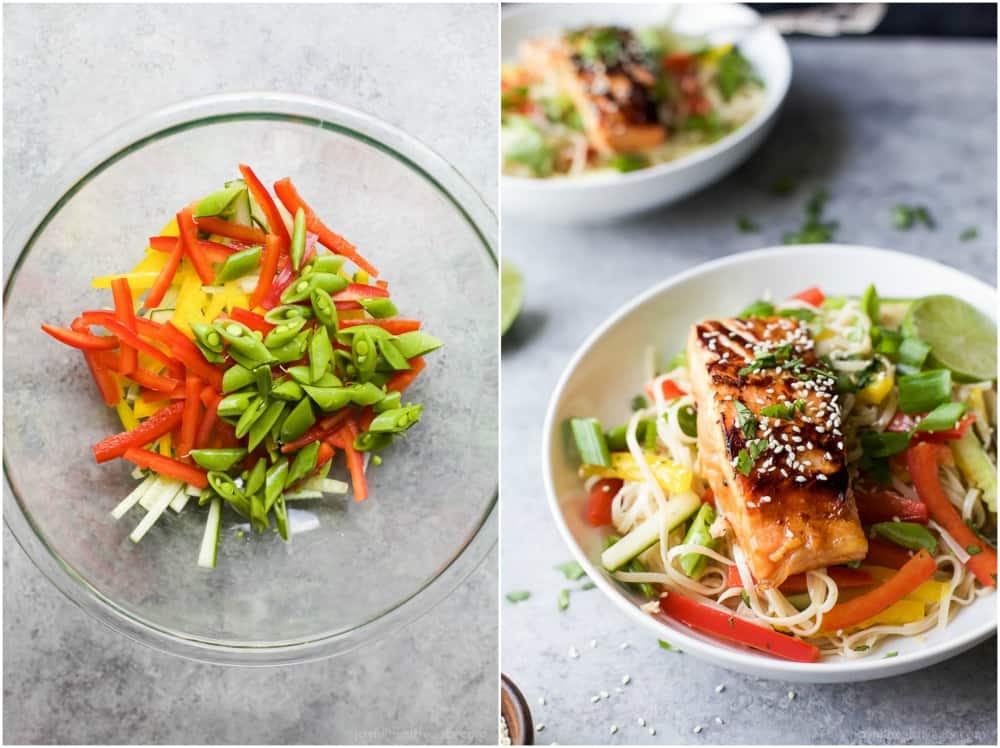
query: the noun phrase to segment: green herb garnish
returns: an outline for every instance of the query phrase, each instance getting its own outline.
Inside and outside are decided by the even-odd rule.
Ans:
[[[967,242],[975,239],[979,236],[979,232],[977,227],[972,226],[966,228],[960,233],[959,237],[960,241]]]
[[[506,598],[508,601],[515,604],[526,600],[531,597],[531,592],[524,590],[517,591],[514,591],[507,593]]]
[[[559,564],[554,567],[558,571],[562,572],[566,579],[572,581],[576,581],[586,576],[586,573],[582,566],[576,561],[574,560]]]
[[[756,432],[758,421],[752,410],[741,401],[734,399],[733,404],[737,414],[736,425],[739,428],[745,439],[749,439],[753,437]]]
[[[557,600],[557,607],[562,612],[569,608],[570,600],[570,590],[565,588],[560,591]]]
[[[759,231],[760,229],[759,225],[745,216],[741,216],[737,218],[737,228],[742,233],[754,233]]]
[[[815,193],[807,203],[805,208],[806,220],[798,232],[787,232],[782,239],[785,244],[801,244],[824,243],[832,241],[839,225],[837,221],[823,221],[823,214],[825,206],[829,199],[829,194],[824,188]]]

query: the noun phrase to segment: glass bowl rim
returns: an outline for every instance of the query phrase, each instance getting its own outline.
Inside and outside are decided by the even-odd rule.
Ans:
[[[288,93],[251,91],[207,96],[180,101],[125,122],[78,153],[35,191],[4,235],[4,247],[17,247],[17,256],[4,283],[3,302],[5,317],[8,298],[22,265],[45,226],[81,188],[115,162],[153,142],[182,131],[206,125],[236,121],[280,120],[315,126],[347,136],[389,155],[424,179],[448,201],[472,229],[496,269],[497,217],[474,187],[450,162],[414,137],[368,113],[316,97]],[[14,486],[5,445],[3,452],[4,492],[4,520],[12,535],[39,571],[73,603],[110,628],[146,646],[191,660],[213,664],[253,667],[299,664],[343,654],[410,624],[441,602],[478,567],[497,543],[498,486],[488,502],[473,532],[438,571],[418,588],[369,620],[344,630],[293,640],[257,644],[202,638],[163,628],[122,608],[94,588],[53,549],[36,527]]]

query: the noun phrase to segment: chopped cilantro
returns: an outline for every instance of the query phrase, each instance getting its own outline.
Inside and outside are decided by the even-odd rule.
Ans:
[[[761,415],[772,418],[778,418],[784,420],[793,420],[795,415],[796,410],[805,412],[806,403],[803,399],[798,399],[790,403],[778,403],[767,406],[760,410]]]
[[[857,652],[864,652],[869,650],[870,649],[869,645],[858,645],[854,647],[853,646],[853,650]]]
[[[931,229],[935,228],[935,223],[925,206],[900,204],[896,204],[892,210],[892,219],[894,227],[899,230],[909,230],[917,223],[923,224],[926,228]]]
[[[620,153],[612,157],[609,161],[609,166],[619,172],[626,173],[646,168],[650,163],[648,158],[644,154],[628,153]]]
[[[846,563],[845,565],[849,568],[855,569],[860,568],[862,562],[861,558],[856,560],[853,560]]]
[[[669,643],[663,640],[658,640],[658,644],[660,648],[668,651],[672,651],[678,653],[683,653],[683,651],[675,647]]]
[[[982,552],[982,548],[977,545],[969,545],[965,549],[970,556],[976,555]]]
[[[829,199],[829,194],[824,188],[817,191],[805,206],[806,220],[798,232],[787,232],[782,239],[785,244],[804,244],[823,243],[832,241],[839,225],[837,221],[822,221],[825,206]]]
[[[748,451],[750,459],[755,462],[767,448],[768,444],[768,440],[761,438],[750,440],[747,444]]]
[[[960,233],[959,237],[960,241],[967,242],[976,239],[979,235],[978,227],[972,226],[966,228]]]
[[[745,216],[740,216],[737,220],[737,227],[740,232],[745,233],[754,233],[759,231],[760,229],[759,225]]]
[[[787,309],[778,311],[776,315],[784,317],[791,318],[806,322],[810,322],[818,316],[817,313],[809,309],[800,308],[798,309]]]
[[[524,590],[510,592],[506,595],[506,599],[510,602],[515,604],[526,600],[531,597],[531,592]]]
[[[592,581],[588,580],[579,588],[581,591],[585,591],[590,590],[596,588],[596,584]]]
[[[750,457],[748,451],[744,448],[738,452],[736,470],[745,476],[749,476],[753,468],[754,461]]]
[[[764,300],[757,300],[752,303],[743,310],[737,317],[744,319],[749,318],[759,318],[772,316],[775,312],[775,308],[772,303]]]
[[[893,651],[888,653],[883,656],[883,659],[887,659],[892,658],[898,656],[898,652],[897,651]]]
[[[758,421],[752,410],[741,401],[735,399],[733,402],[737,415],[736,426],[739,428],[745,439],[750,439],[756,432]]]
[[[717,62],[717,68],[716,83],[723,98],[728,101],[741,89],[748,85],[761,85],[760,79],[756,75],[752,65],[741,53],[735,44],[728,52],[720,57]]]

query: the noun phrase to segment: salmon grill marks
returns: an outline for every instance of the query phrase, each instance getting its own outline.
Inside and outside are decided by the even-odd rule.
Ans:
[[[782,317],[707,321],[693,327],[688,346],[692,385],[698,408],[699,457],[702,469],[745,555],[756,580],[777,587],[788,575],[863,558],[868,547],[850,490],[835,379],[819,361],[809,331],[800,321]]]
[[[597,150],[607,153],[643,151],[660,144],[666,139],[666,130],[659,122],[653,91],[657,79],[642,48],[630,30],[612,27],[592,27],[569,34],[559,40],[535,41],[525,44],[521,55],[527,67],[542,77],[555,73],[559,86],[567,91],[576,106],[588,138]]]

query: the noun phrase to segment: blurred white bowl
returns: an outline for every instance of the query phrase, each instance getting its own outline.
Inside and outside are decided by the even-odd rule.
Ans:
[[[576,471],[578,460],[570,443],[563,438],[562,424],[572,416],[595,416],[606,424],[627,421],[631,396],[642,389],[646,375],[646,350],[650,345],[668,356],[683,348],[691,324],[704,319],[732,314],[769,290],[776,299],[786,298],[803,289],[817,285],[830,294],[861,294],[869,283],[874,283],[881,295],[901,298],[943,293],[959,296],[995,319],[996,293],[993,288],[952,268],[919,257],[886,250],[842,245],[811,245],[799,247],[777,247],[729,256],[694,268],[658,284],[615,313],[587,339],[573,357],[551,397],[544,428],[543,467],[550,508],[566,543],[594,582],[624,612],[659,637],[693,655],[729,669],[764,677],[803,682],[850,682],[893,676],[916,670],[954,656],[992,635],[997,627],[997,597],[990,593],[957,612],[944,632],[933,630],[920,637],[893,638],[868,657],[854,659],[835,657],[807,664],[781,660],[703,635],[676,622],[654,617],[638,608],[646,600],[622,586],[603,570],[600,560],[604,532],[587,524],[584,517],[587,495]],[[889,651],[899,652],[897,657],[882,659]]]
[[[506,215],[540,221],[565,223],[605,221],[671,203],[719,179],[740,165],[761,143],[773,125],[789,87],[791,76],[791,58],[783,38],[773,29],[760,23],[760,16],[748,7],[730,4],[652,5],[558,4],[529,7],[505,14],[502,21],[502,59],[513,61],[523,41],[590,24],[613,24],[637,28],[666,22],[672,18],[671,26],[683,33],[702,34],[714,31],[713,41],[739,41],[742,53],[752,62],[764,83],[766,96],[761,110],[746,124],[719,141],[675,161],[624,174],[602,173],[572,178],[559,177],[544,179],[502,176],[502,206]]]

